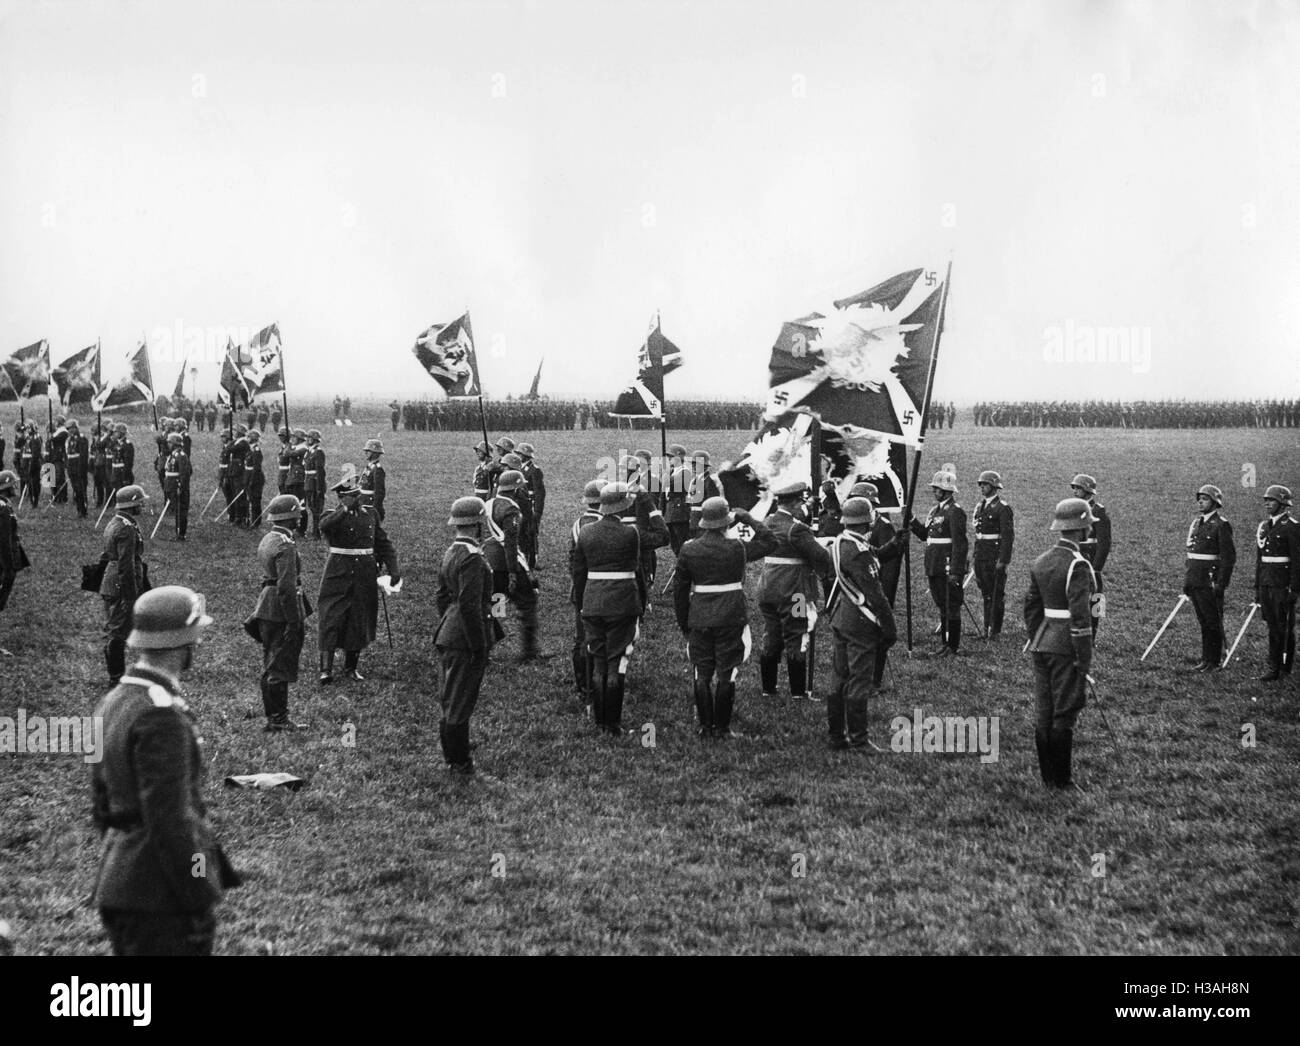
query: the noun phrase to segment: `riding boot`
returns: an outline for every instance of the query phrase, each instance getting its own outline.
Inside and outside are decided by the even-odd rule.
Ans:
[[[729,673],[727,678],[718,680],[714,696],[714,734],[720,737],[726,737],[729,732],[735,697],[735,684]]]
[[[439,725],[440,745],[445,761],[449,768],[454,765],[454,751],[450,733],[451,729],[445,719],[441,719]]]
[[[873,674],[873,685],[878,688],[882,686],[887,662],[888,652],[888,648],[882,645],[877,648],[875,656],[875,664]]]
[[[1046,728],[1037,728],[1035,732],[1035,740],[1041,779],[1045,785],[1054,785],[1055,769],[1053,762],[1053,751],[1051,743],[1051,732]]]
[[[610,679],[606,697],[606,720],[605,727],[608,732],[615,735],[622,735],[621,719],[624,697],[625,675],[618,673]]]
[[[349,651],[345,650],[345,660],[344,671],[357,681],[363,681],[365,677],[361,675],[358,668],[359,664],[360,651]]]
[[[796,660],[788,656],[786,662],[791,694],[792,698],[802,698],[806,696],[807,690],[807,662],[803,660]]]
[[[453,759],[451,769],[457,773],[468,776],[474,773],[474,766],[471,754],[469,738],[469,722],[448,727],[448,731],[452,744]]]
[[[125,673],[126,667],[126,645],[124,640],[118,639],[109,639],[105,647],[105,653],[107,669],[110,680],[110,685],[116,685]]]
[[[864,697],[849,698],[845,703],[845,718],[848,731],[848,738],[850,746],[856,748],[868,746],[869,742],[868,736],[869,704],[868,699]]]
[[[694,699],[700,736],[708,736],[715,730],[715,720],[714,699],[711,687],[711,676],[705,676],[697,667],[694,671]]]
[[[1066,789],[1070,788],[1072,783],[1072,739],[1073,731],[1069,729],[1051,731],[1050,745],[1053,768],[1053,783],[1057,788]]]
[[[760,666],[761,690],[764,695],[776,695],[780,660],[779,656],[761,656],[759,662]]]
[[[331,683],[333,678],[335,655],[335,649],[320,652],[320,668],[319,685],[325,685]]]
[[[602,659],[599,665],[593,664],[592,687],[590,691],[590,700],[593,723],[600,730],[604,730],[606,721],[606,704],[609,682],[606,664]]]
[[[960,617],[948,622],[947,645],[955,653],[959,650],[962,632],[962,621]]]

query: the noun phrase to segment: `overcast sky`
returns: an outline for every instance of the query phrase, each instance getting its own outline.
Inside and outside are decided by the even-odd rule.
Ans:
[[[1300,395],[1300,8],[1294,3],[665,2],[339,3],[0,3],[0,355],[46,336],[56,362],[98,337],[118,357],[145,331],[155,346],[159,391],[173,383],[180,361],[166,358],[175,334],[280,323],[290,393],[438,395],[409,351],[417,333],[470,307],[488,394],[524,393],[543,354],[542,392],[612,398],[634,374],[636,349],[655,308],[688,362],[668,379],[668,397],[764,397],[768,351],[783,321],[912,266],[953,255],[953,280],[935,393],[945,398],[1133,398]],[[1065,349],[1124,338],[1130,359],[1100,364],[1066,359]]]

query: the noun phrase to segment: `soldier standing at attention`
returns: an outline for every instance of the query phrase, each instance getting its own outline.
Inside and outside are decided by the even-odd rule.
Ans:
[[[312,537],[318,541],[321,537],[320,520],[324,507],[324,501],[326,470],[326,458],[321,444],[322,436],[320,430],[312,429],[307,432],[307,450],[303,457],[304,477],[304,490],[307,502],[306,507],[310,512],[312,523]]]
[[[47,460],[55,464],[54,491],[51,504],[66,504],[68,500],[66,477],[66,447],[68,432],[65,416],[61,415],[55,419],[55,426],[47,442]]]
[[[688,643],[688,653],[693,669],[694,699],[700,737],[728,738],[735,697],[735,680],[752,647],[743,585],[746,564],[776,550],[778,543],[771,530],[744,510],[730,511],[725,498],[711,498],[702,505],[699,537],[686,541],[677,558],[674,586],[676,621]],[[726,537],[726,530],[737,520],[754,531],[750,541]]]
[[[475,496],[485,501],[492,496],[494,481],[493,463],[490,450],[486,441],[480,441],[474,448],[478,463],[473,471],[472,484]]]
[[[1041,777],[1047,786],[1064,789],[1071,787],[1072,734],[1075,723],[1086,702],[1086,682],[1092,662],[1091,598],[1094,586],[1092,566],[1081,552],[1081,541],[1096,522],[1085,499],[1071,497],[1058,503],[1050,529],[1060,532],[1060,542],[1035,560],[1024,602],[1024,618],[1029,634],[1035,680],[1036,723],[1035,738]]]
[[[296,496],[285,494],[271,500],[265,517],[272,524],[258,546],[257,557],[262,574],[259,596],[251,618],[256,620],[262,646],[264,666],[260,681],[266,722],[265,731],[274,732],[300,729],[288,716],[289,684],[297,682],[307,616],[310,612],[302,592],[301,561],[291,531],[301,517],[302,507]]]
[[[76,510],[80,518],[87,518],[88,513],[87,496],[87,488],[90,463],[91,459],[90,444],[87,438],[81,434],[78,422],[74,419],[67,423],[68,435],[65,447],[67,482],[71,489]]]
[[[230,482],[231,488],[229,520],[234,526],[242,526],[247,515],[247,500],[245,474],[245,463],[250,447],[246,426],[241,423],[234,430],[234,439],[230,446]]]
[[[877,673],[883,654],[897,638],[892,609],[879,582],[879,567],[869,534],[876,514],[867,498],[851,496],[842,508],[840,521],[844,529],[833,538],[829,553],[835,577],[835,597],[829,611],[833,641],[831,690],[827,702],[830,749],[864,748],[881,751],[870,739],[868,729],[870,699],[877,682]]]
[[[380,459],[384,452],[382,443],[378,438],[367,439],[364,445],[366,461],[362,471],[360,480],[363,490],[371,492],[373,506],[380,522],[385,520],[386,476],[385,471]]]
[[[453,504],[449,524],[455,528],[455,538],[443,556],[435,592],[439,620],[433,636],[438,655],[441,696],[440,742],[450,773],[467,776],[474,772],[469,735],[469,722],[477,703],[491,648],[500,636],[498,623],[492,616],[492,571],[485,559],[480,543],[485,521],[485,505],[481,499],[473,496],[458,498]]]
[[[180,695],[180,680],[190,667],[203,630],[211,624],[202,596],[180,586],[166,586],[143,595],[135,607],[135,626],[128,640],[139,659],[99,704],[94,714],[104,723],[102,759],[91,769],[92,806],[95,825],[103,835],[103,847],[92,902],[99,909],[115,955],[210,955],[213,947],[216,923],[214,911],[224,891],[242,882],[209,828],[202,796],[204,765],[194,718]]]
[[[377,628],[379,597],[377,582],[380,564],[384,566],[395,586],[401,581],[396,552],[372,507],[361,503],[362,491],[353,465],[343,465],[341,481],[331,489],[338,495],[339,504],[320,520],[321,531],[329,545],[329,555],[322,575],[318,598],[320,669],[320,686],[333,682],[335,651],[341,647],[345,653],[345,670],[354,680],[364,680],[358,668],[361,651],[374,640]]]
[[[90,440],[90,458],[93,474],[96,508],[102,508],[112,492],[111,469],[111,433],[97,422]]]
[[[286,493],[292,451],[291,444],[291,434],[289,428],[282,428],[277,432],[280,443],[277,453],[277,494]]]
[[[19,482],[16,473],[4,469],[0,474],[0,612],[4,611],[16,580],[16,574],[26,566],[25,556],[18,539],[18,526],[11,501],[19,492]]]
[[[401,417],[401,406],[398,401],[394,400],[389,404],[390,412],[390,418],[392,431],[396,432],[398,427],[398,423]]]
[[[638,630],[638,620],[644,610],[644,599],[638,581],[641,559],[639,530],[625,525],[618,517],[635,503],[633,494],[625,483],[608,483],[601,491],[599,511],[603,519],[580,530],[573,558],[573,592],[581,612],[588,652],[592,662],[592,698],[593,720],[598,730],[616,736],[622,736],[621,721],[627,674]]]
[[[115,427],[116,442],[114,448],[114,489],[135,484],[134,468],[135,460],[135,446],[130,437],[128,427],[123,423],[118,423]]]
[[[775,491],[776,509],[764,520],[778,543],[765,558],[758,599],[764,622],[764,633],[760,664],[761,691],[765,698],[776,698],[781,657],[784,652],[792,700],[816,700],[807,685],[807,661],[817,620],[818,575],[826,576],[831,570],[830,558],[809,527],[796,517],[809,486],[799,481]]]
[[[187,534],[192,466],[183,446],[184,438],[180,432],[171,432],[167,438],[169,452],[165,460],[163,490],[166,501],[170,503],[173,511],[176,540],[184,541]]]
[[[941,632],[944,644],[938,656],[954,656],[959,650],[962,627],[961,613],[963,596],[962,583],[965,572],[968,552],[967,522],[965,511],[954,502],[957,486],[952,472],[939,471],[934,474],[931,486],[935,502],[924,523],[913,518],[909,524],[910,532],[926,543],[925,564],[931,595],[941,616]]]
[[[1095,582],[1092,616],[1092,630],[1094,641],[1101,618],[1105,616],[1105,603],[1103,573],[1111,548],[1111,520],[1104,505],[1096,500],[1097,482],[1091,475],[1076,474],[1071,481],[1071,489],[1073,496],[1087,501],[1095,521],[1090,527],[1087,535],[1080,543],[1081,551],[1093,567]]]
[[[41,467],[43,463],[42,442],[35,423],[28,421],[26,435],[22,446],[20,475],[30,498],[33,508],[37,508],[41,486],[40,477]]]
[[[295,525],[299,536],[305,536],[306,531],[307,515],[305,505],[306,489],[305,461],[308,448],[305,431],[299,428],[292,431],[289,452],[289,470],[285,480],[284,492],[295,497],[300,505],[301,515]]]
[[[1236,553],[1231,524],[1221,515],[1222,493],[1216,486],[1206,484],[1197,491],[1198,514],[1189,527],[1187,539],[1186,568],[1184,592],[1190,599],[1201,629],[1201,655],[1195,667],[1195,671],[1218,671],[1222,662],[1226,638],[1223,621],[1224,596],[1235,565]]]
[[[592,671],[591,660],[587,652],[580,604],[571,581],[569,597],[574,609],[574,636],[572,652],[572,661],[575,689],[589,716],[591,711]],[[568,566],[572,577],[576,547],[581,530],[588,525],[597,522],[602,518],[599,509],[601,492],[605,483],[600,480],[592,480],[585,485],[583,499],[586,507],[575,521],[571,529],[568,553]]]
[[[980,473],[978,483],[982,497],[975,509],[975,544],[973,555],[975,579],[983,598],[983,624],[986,637],[995,638],[1000,636],[1004,618],[1006,577],[1014,542],[1014,511],[1001,498],[1002,483],[999,473],[989,470]]]
[[[675,556],[679,554],[682,547],[689,537],[690,525],[690,508],[687,500],[692,478],[691,470],[685,464],[686,448],[679,444],[672,444],[668,449],[667,477],[664,516],[669,535],[669,542]]]
[[[507,601],[513,605],[521,630],[521,661],[532,661],[543,657],[538,647],[537,596],[533,579],[521,550],[520,537],[525,527],[525,516],[516,496],[526,496],[525,482],[520,471],[509,469],[502,473],[497,484],[497,493],[485,505],[486,539],[482,550],[493,573],[493,603],[495,607]]]
[[[1291,672],[1295,651],[1295,609],[1300,590],[1300,525],[1287,513],[1293,502],[1291,491],[1285,486],[1269,485],[1262,500],[1269,518],[1260,523],[1257,532],[1256,602],[1260,604],[1269,633],[1268,669],[1260,681],[1271,682]]]
[[[110,684],[115,686],[125,671],[126,643],[131,627],[132,609],[136,601],[145,590],[144,539],[137,522],[137,517],[147,497],[142,488],[133,484],[121,488],[116,492],[115,513],[104,530],[105,546],[101,558],[105,566],[99,591],[105,605],[104,652]]]
[[[521,441],[516,450],[522,460],[521,471],[524,477],[532,501],[533,519],[527,556],[530,568],[535,570],[537,565],[541,529],[546,497],[546,490],[543,470],[535,463],[535,448],[531,443]]]
[[[260,444],[260,430],[254,429],[248,433],[248,449],[244,457],[244,504],[241,510],[245,526],[249,529],[255,528],[261,522],[264,481],[263,464],[263,454]]]
[[[691,456],[693,474],[687,497],[690,514],[689,536],[694,537],[698,535],[699,523],[703,502],[711,497],[722,496],[721,485],[711,471],[711,459],[707,452],[696,450]]]

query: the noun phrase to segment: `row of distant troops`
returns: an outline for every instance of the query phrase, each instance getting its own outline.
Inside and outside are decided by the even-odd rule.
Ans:
[[[976,426],[1059,428],[1096,427],[1138,428],[1208,428],[1241,427],[1262,428],[1297,427],[1300,423],[1300,400],[1258,400],[1254,401],[1180,402],[1059,401],[979,402],[971,410]]]
[[[416,431],[478,431],[486,421],[487,428],[494,431],[584,430],[617,427],[619,422],[609,416],[614,401],[538,400],[484,400],[482,416],[477,400],[454,398],[441,401],[393,401],[389,405],[391,426],[395,432],[400,422],[404,429]],[[668,422],[674,429],[697,430],[753,430],[760,422],[761,405],[743,402],[674,401],[669,405]],[[657,419],[640,419],[657,426]]]

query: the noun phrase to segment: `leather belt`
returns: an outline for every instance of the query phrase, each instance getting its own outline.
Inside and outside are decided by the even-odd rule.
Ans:
[[[330,554],[335,555],[352,556],[356,557],[374,555],[374,548],[357,549],[333,547],[331,546],[328,550]]]
[[[1291,557],[1287,556],[1282,557],[1272,556],[1262,556],[1260,562],[1268,564],[1282,564],[1291,562]]]
[[[926,542],[927,546],[932,545],[950,545],[954,542],[952,538],[927,538]]]
[[[1055,619],[1070,619],[1071,615],[1070,610],[1060,609],[1045,608],[1044,613],[1045,617]]]
[[[619,580],[634,580],[636,576],[635,571],[592,571],[587,574],[588,580],[618,581]]]
[[[976,540],[1000,540],[1002,534],[998,533],[992,534],[982,533],[976,533]]]
[[[738,591],[743,591],[743,582],[732,582],[734,583],[716,584],[705,584],[692,586],[693,593],[720,593]]]
[[[781,557],[769,556],[764,559],[765,565],[789,566],[809,566],[803,558],[788,557]]]
[[[1201,561],[1220,561],[1220,556],[1216,554],[1187,553],[1187,559]]]
[[[164,472],[164,478],[179,478],[180,473],[176,472]]]

